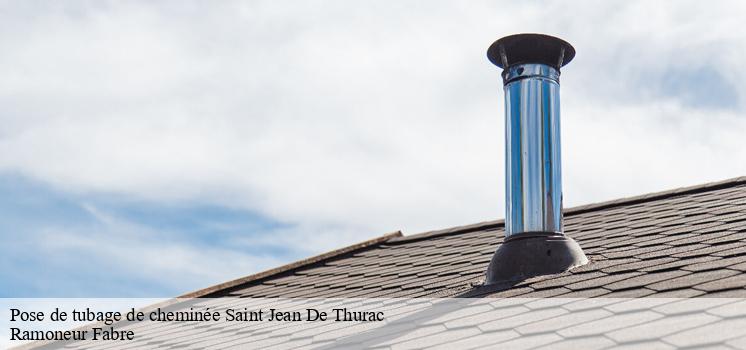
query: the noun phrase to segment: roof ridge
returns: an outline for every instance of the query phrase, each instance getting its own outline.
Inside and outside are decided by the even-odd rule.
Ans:
[[[682,187],[661,191],[653,192],[641,195],[620,198],[618,199],[588,204],[565,209],[565,214],[577,214],[600,209],[604,209],[629,204],[634,204],[676,196],[684,194],[688,194],[705,192],[730,187],[742,184],[746,184],[746,176],[741,176],[724,180],[704,183],[697,185]]]
[[[232,280],[202,289],[187,293],[176,298],[197,298],[206,297],[237,286],[271,277],[303,267],[330,259],[345,254],[386,242],[387,241],[402,236],[401,231],[395,231],[375,238],[307,258],[254,274]]]
[[[605,209],[623,205],[640,203],[655,200],[666,198],[678,195],[710,191],[742,184],[746,184],[746,176],[741,176],[724,180],[677,188],[640,195],[626,197],[605,201],[587,204],[564,209],[563,212],[566,215],[572,215],[584,213],[596,210]],[[464,233],[504,226],[504,219],[497,219],[473,224],[457,226],[449,228],[428,231],[411,235],[404,235],[391,239],[386,243],[402,243],[422,240],[429,238],[447,235]]]
[[[473,224],[457,226],[449,228],[429,231],[410,235],[404,235],[390,239],[387,243],[400,243],[416,241],[439,236],[464,233],[493,228],[498,228],[504,226],[504,219],[499,219],[497,220],[491,220]]]

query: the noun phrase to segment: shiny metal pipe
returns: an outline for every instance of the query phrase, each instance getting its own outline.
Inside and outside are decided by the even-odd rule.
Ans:
[[[531,63],[509,66],[502,74],[504,83],[506,120],[506,221],[505,232],[506,238],[525,233],[533,233],[540,232],[561,234],[563,230],[560,126],[559,70],[546,64]]]
[[[540,275],[558,274],[589,262],[579,244],[563,233],[560,133],[560,114],[559,83],[560,69],[575,57],[575,49],[562,39],[542,34],[525,33],[507,36],[495,41],[488,49],[487,56],[490,61],[503,70],[506,112],[506,199],[505,238],[499,245],[492,258],[485,274],[485,284],[509,283]]]

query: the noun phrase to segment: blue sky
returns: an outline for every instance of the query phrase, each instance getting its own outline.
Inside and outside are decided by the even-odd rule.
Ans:
[[[73,195],[56,191],[48,186],[19,176],[5,175],[0,184],[0,263],[3,267],[3,278],[0,282],[0,297],[30,296],[35,297],[98,296],[165,297],[185,290],[174,288],[174,281],[180,280],[187,285],[200,282],[214,274],[205,267],[219,268],[230,267],[236,270],[262,268],[294,258],[300,253],[292,247],[274,245],[269,241],[265,244],[244,244],[240,241],[247,235],[264,236],[290,225],[271,220],[246,210],[195,203],[154,203],[134,201],[118,195]],[[255,256],[255,264],[220,263],[217,267],[210,260],[232,258],[243,259],[245,255]],[[170,272],[160,276],[147,272],[152,267]]]
[[[407,234],[503,217],[503,97],[498,70],[485,59],[486,48],[498,37],[519,32],[542,32],[562,37],[574,45],[578,54],[562,75],[563,171],[565,207],[746,175],[746,150],[743,146],[746,44],[739,2],[634,1],[512,2],[383,1],[241,2],[79,2],[63,3],[8,2],[0,4],[0,182],[0,297],[159,297],[176,295],[397,230]]]

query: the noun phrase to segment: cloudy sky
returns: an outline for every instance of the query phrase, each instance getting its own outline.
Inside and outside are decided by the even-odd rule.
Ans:
[[[614,2],[379,1],[105,2],[1,2],[0,14],[0,296],[95,297],[153,297],[172,296],[396,230],[409,234],[503,217],[503,94],[498,69],[486,61],[485,50],[498,37],[519,32],[540,32],[563,37],[577,48],[576,59],[562,70],[562,96],[564,195],[566,207],[746,175],[746,84],[746,38],[743,3],[622,1]]]

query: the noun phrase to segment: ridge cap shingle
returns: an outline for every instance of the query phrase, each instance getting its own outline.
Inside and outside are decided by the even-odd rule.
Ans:
[[[570,208],[564,210],[565,214],[578,214],[601,209],[605,209],[625,205],[629,205],[678,196],[679,195],[706,192],[739,185],[746,184],[746,176],[742,176],[719,181],[705,183],[697,185],[681,187],[662,191],[647,193],[647,194],[632,196],[606,201],[577,206]]]
[[[324,253],[296,261],[274,268],[250,275],[242,277],[184,294],[176,298],[197,298],[210,297],[233,288],[270,278],[304,267],[334,258],[343,255],[381,244],[391,239],[403,236],[401,231],[395,231],[375,238],[344,247]]]

